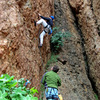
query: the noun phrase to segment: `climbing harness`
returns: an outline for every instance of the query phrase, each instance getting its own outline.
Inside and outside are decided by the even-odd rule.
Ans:
[[[50,35],[51,33],[52,35],[52,29],[50,25],[48,25],[43,28],[45,28],[44,31]]]

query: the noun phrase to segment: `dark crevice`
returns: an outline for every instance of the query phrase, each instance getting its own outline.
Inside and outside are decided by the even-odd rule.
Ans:
[[[69,0],[68,1],[68,2],[74,17],[75,17],[75,22],[73,23],[76,23],[76,29],[77,29],[81,39],[81,43],[83,54],[84,59],[85,63],[85,67],[88,78],[90,80],[93,90],[97,95],[98,93],[96,89],[95,84],[95,83],[92,79],[89,74],[90,72],[90,67],[88,63],[88,57],[86,53],[85,46],[84,47],[85,42],[83,34],[81,30],[81,28],[78,22],[78,17],[76,16],[76,12],[75,11],[70,5]]]
[[[63,61],[62,64],[65,65],[67,61]]]
[[[91,9],[94,13],[93,9],[94,11],[93,6],[93,0],[91,0]]]
[[[99,24],[97,28],[98,30],[98,34],[100,37],[100,26]]]
[[[96,86],[96,84],[90,76],[89,79],[92,85],[92,87],[95,93],[98,95],[98,92],[95,86]]]
[[[98,34],[100,37],[100,28],[97,21],[94,11],[93,6],[93,0],[91,0],[91,9],[95,17],[95,22],[97,26]],[[89,75],[89,79],[92,85],[92,87],[95,93],[98,94],[98,92],[95,87],[96,85],[96,84],[90,76]],[[95,44],[94,49],[96,46]]]
[[[85,63],[86,66],[85,66],[88,77],[89,75],[89,70],[88,59],[85,48],[84,44],[85,44],[84,36],[83,36],[80,25],[78,23],[78,19],[76,15],[76,13],[72,7],[70,6],[72,12],[75,19],[74,23],[77,25],[75,25],[77,30],[79,34],[81,39],[81,43],[83,55]],[[70,4],[68,0],[69,6]]]
[[[58,59],[58,61],[59,61],[64,65],[65,65],[67,61],[62,61]]]

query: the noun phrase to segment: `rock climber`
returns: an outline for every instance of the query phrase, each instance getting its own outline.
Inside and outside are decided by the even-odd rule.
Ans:
[[[55,66],[51,68],[51,71],[45,73],[42,78],[41,82],[45,87],[45,91],[46,99],[49,100],[59,100],[58,93],[58,86],[61,86],[61,80],[57,73],[59,70],[58,66]]]
[[[43,43],[43,38],[46,33],[52,34],[50,33],[52,33],[52,29],[54,16],[46,17],[41,16],[41,14],[37,14],[42,18],[40,20],[36,22],[35,20],[34,22],[35,26],[38,24],[42,24],[44,28],[43,32],[40,34],[40,45],[38,46],[42,47]]]

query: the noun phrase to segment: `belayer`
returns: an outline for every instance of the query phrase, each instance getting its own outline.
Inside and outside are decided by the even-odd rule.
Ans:
[[[39,44],[40,48],[43,44],[43,38],[46,33],[51,34],[52,33],[52,29],[54,16],[46,17],[41,16],[41,14],[38,15],[42,18],[40,20],[36,22],[35,20],[34,22],[35,26],[38,24],[42,24],[44,28],[44,29],[40,35],[40,46]]]
[[[50,72],[47,72],[44,74],[42,79],[41,82],[45,87],[45,91],[46,99],[49,100],[59,100],[58,93],[58,86],[61,86],[61,80],[57,73],[59,70],[58,66],[53,66],[55,67],[52,67]]]

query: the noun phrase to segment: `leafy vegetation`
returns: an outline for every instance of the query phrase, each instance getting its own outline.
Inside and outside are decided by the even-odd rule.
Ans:
[[[16,80],[14,80],[14,76],[10,76],[7,74],[3,74],[2,76],[1,74],[0,81],[0,100],[38,100],[38,98],[33,96],[35,95],[34,94],[39,92],[34,88],[34,87],[30,89],[28,89],[24,86],[25,80],[24,82],[24,78],[19,79],[18,81]]]
[[[44,96],[44,94],[45,88],[43,84],[41,82],[41,88],[40,89],[41,93],[40,91],[41,95],[39,100],[43,100]]]
[[[51,55],[51,56],[49,60],[48,61],[46,66],[49,67],[49,65],[58,61],[58,59],[57,61],[58,55],[52,54]]]
[[[96,100],[99,100],[97,95],[95,94],[94,96]]]
[[[54,33],[52,37],[51,38],[51,51],[57,53],[55,52],[59,52],[59,51],[63,45],[64,39],[64,38],[67,39],[70,37],[71,37],[71,33],[69,31],[65,32],[60,31],[60,28],[56,27],[53,28],[53,33]]]

